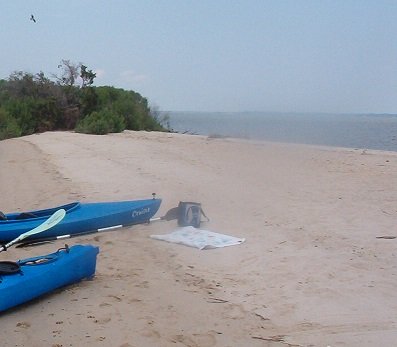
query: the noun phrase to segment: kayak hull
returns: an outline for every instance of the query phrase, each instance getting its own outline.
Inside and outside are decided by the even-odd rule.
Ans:
[[[48,209],[42,210],[31,211],[23,213],[15,213],[5,214],[6,220],[0,220],[0,242],[5,243],[15,239],[20,235],[36,227],[45,221],[51,215],[60,208],[65,209],[66,214],[63,220],[58,224],[52,228],[40,233],[30,236],[28,240],[36,240],[45,239],[67,235],[75,235],[92,231],[93,232],[103,229],[121,227],[148,222],[158,210],[161,203],[161,199],[147,199],[145,200],[139,200],[93,203],[84,203],[76,202]]]
[[[76,283],[83,279],[94,277],[96,266],[96,258],[99,251],[98,247],[90,245],[76,245],[69,248],[58,250],[57,252],[42,256],[17,261],[20,267],[20,272],[14,274],[4,275],[0,275],[0,311],[4,311],[34,299],[61,287]]]

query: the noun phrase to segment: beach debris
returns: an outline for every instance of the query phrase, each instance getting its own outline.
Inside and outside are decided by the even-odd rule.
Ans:
[[[206,301],[209,303],[226,303],[230,301],[218,298],[210,298],[210,299]]]
[[[255,336],[251,336],[251,338],[265,341],[272,342],[280,343],[288,347],[302,347],[302,345],[297,344],[293,344],[286,342],[284,338],[286,336],[284,335],[276,335],[274,336],[269,337]],[[329,347],[331,346],[326,346]]]
[[[34,22],[35,24],[36,22],[36,20],[33,14],[31,14],[30,20]]]
[[[378,236],[375,238],[380,239],[393,239],[397,238],[397,236]]]
[[[259,313],[255,313],[257,312],[253,313],[260,318],[262,320],[266,321],[270,321],[270,318],[268,318]]]
[[[257,336],[252,336],[253,339],[258,339],[271,342],[284,342],[285,335],[276,335],[274,336],[267,337]]]

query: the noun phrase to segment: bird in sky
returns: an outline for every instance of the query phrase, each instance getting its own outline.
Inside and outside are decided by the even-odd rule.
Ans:
[[[35,19],[33,14],[31,14],[30,20],[34,22],[35,23],[36,23],[36,19]]]

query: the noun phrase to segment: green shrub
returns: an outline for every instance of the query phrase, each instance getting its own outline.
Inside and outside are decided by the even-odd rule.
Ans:
[[[114,113],[106,109],[101,111],[92,113],[87,116],[83,119],[78,122],[76,126],[76,131],[82,133],[104,135],[102,134],[121,132],[125,129],[125,123],[124,119],[120,114]]]
[[[0,124],[0,133],[2,138],[27,135],[46,131],[74,129],[78,132],[94,134],[104,134],[114,132],[120,132],[126,129],[132,130],[167,131],[162,118],[150,109],[146,98],[136,92],[108,86],[96,87],[91,86],[96,75],[84,65],[71,63],[67,60],[62,60],[60,76],[54,76],[56,80],[52,81],[46,77],[43,72],[34,74],[18,71],[10,75],[8,80],[0,80],[0,106],[7,115],[3,114]],[[81,85],[76,81],[80,70]]]
[[[17,137],[21,136],[22,132],[20,128],[16,119],[7,113],[4,109],[0,108],[0,140],[3,140],[9,138]]]

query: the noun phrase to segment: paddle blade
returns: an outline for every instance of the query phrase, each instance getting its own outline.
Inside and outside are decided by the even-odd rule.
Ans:
[[[67,212],[63,209],[58,209],[54,214],[50,216],[50,218],[45,221],[41,224],[35,228],[25,233],[20,235],[20,240],[21,240],[27,237],[44,231],[49,229],[53,227],[57,224],[65,217],[66,213]]]
[[[18,242],[32,235],[42,232],[51,228],[58,224],[65,216],[67,212],[63,209],[59,209],[61,210],[58,210],[45,221],[41,224],[35,228],[29,231],[22,234],[4,246],[2,250],[4,250],[9,247]]]
[[[161,220],[164,220],[168,221],[178,219],[179,211],[179,206],[173,208],[168,211],[167,212],[164,216],[160,217]]]

